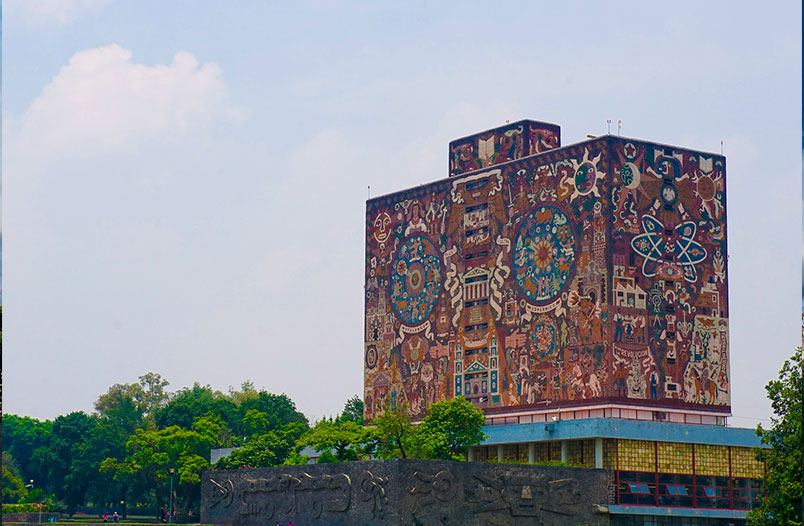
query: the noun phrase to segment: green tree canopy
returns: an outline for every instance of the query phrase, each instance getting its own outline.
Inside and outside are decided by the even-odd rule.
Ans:
[[[250,396],[243,399],[239,406],[239,416],[238,423],[242,425],[242,429],[235,429],[235,432],[240,431],[246,436],[253,434],[260,434],[272,430],[278,430],[290,423],[301,423],[305,428],[309,425],[306,417],[296,409],[294,402],[285,394],[277,395],[261,390],[254,396]]]
[[[482,430],[485,423],[485,417],[483,411],[476,408],[462,396],[437,402],[430,406],[429,413],[418,427],[416,435],[416,441],[420,450],[419,455],[425,458],[452,460],[464,460],[469,446],[477,444],[486,438]]]
[[[299,422],[291,422],[277,430],[272,430],[262,434],[252,436],[243,447],[237,449],[227,456],[219,460],[215,465],[216,469],[235,469],[245,467],[251,468],[277,466],[286,462],[288,458],[297,453],[300,447],[297,443],[302,435],[307,431],[307,426]]]
[[[47,444],[38,448],[33,454],[33,460],[38,463],[46,473],[47,484],[45,490],[54,493],[57,498],[65,502],[70,513],[83,502],[91,479],[97,472],[92,473],[84,469],[87,452],[84,440],[98,424],[97,417],[91,416],[83,412],[73,412],[55,419]],[[42,487],[41,481],[37,486]]]
[[[757,433],[761,438],[761,442],[771,448],[758,450],[758,458],[766,462],[767,474],[764,480],[765,497],[761,508],[751,511],[748,516],[749,523],[755,525],[779,525],[800,526],[802,522],[802,458],[802,392],[802,349],[799,347],[790,359],[785,361],[777,379],[769,382],[765,387],[775,416],[771,417],[772,427],[767,430],[758,425]]]
[[[18,503],[27,496],[28,492],[15,461],[8,453],[2,452],[2,503]]]
[[[150,372],[139,377],[139,382],[127,384],[115,384],[109,388],[107,392],[101,395],[95,403],[95,408],[99,415],[125,430],[130,434],[138,427],[144,425],[154,428],[153,413],[165,405],[168,399],[165,389],[169,382],[156,373]]]
[[[174,481],[177,486],[177,493],[182,493],[181,506],[182,512],[186,513],[190,506],[197,504],[200,497],[200,470],[209,466],[210,437],[193,430],[184,429],[178,426],[172,426],[161,430],[137,429],[126,443],[127,457],[121,461],[113,457],[105,459],[101,467],[102,471],[113,474],[116,480],[153,491],[159,505],[163,504],[170,478],[170,469],[175,470]]]
[[[34,460],[34,452],[39,448],[47,445],[53,426],[53,421],[42,421],[29,417],[23,417],[11,414],[5,414],[2,418],[2,448],[16,460],[20,475],[24,481],[33,479],[39,484],[45,484],[47,468]]]
[[[310,446],[318,452],[322,453],[319,462],[330,460],[337,461],[350,461],[357,460],[367,454],[372,454],[374,447],[374,439],[370,430],[353,421],[347,421],[340,423],[325,419],[318,422],[299,442],[300,447]]]
[[[347,421],[352,421],[360,425],[363,425],[363,420],[364,404],[362,400],[358,395],[355,395],[347,400],[344,406],[342,413],[337,416],[335,420],[336,423],[341,423]]]
[[[371,423],[372,432],[376,443],[376,455],[380,458],[403,458],[414,457],[420,452],[417,443],[417,430],[412,424],[411,416],[406,403],[397,403],[393,410],[387,402],[382,414],[374,419]]]
[[[196,382],[191,388],[183,388],[172,395],[167,403],[154,411],[154,419],[157,425],[161,429],[173,426],[177,426],[188,429],[192,426],[195,419],[204,416],[218,416],[231,427],[238,419],[238,414],[237,406],[229,397],[218,391],[214,391],[209,385],[203,386]]]

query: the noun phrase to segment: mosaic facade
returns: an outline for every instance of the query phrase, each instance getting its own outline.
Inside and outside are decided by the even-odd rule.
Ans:
[[[616,403],[655,409],[707,411],[716,414],[729,414],[728,316],[726,246],[725,161],[724,157],[609,135],[562,148],[558,127],[526,120],[450,143],[450,178],[369,200],[366,207],[364,416],[370,421],[387,405],[405,404],[419,418],[434,401],[463,395],[489,415]]]

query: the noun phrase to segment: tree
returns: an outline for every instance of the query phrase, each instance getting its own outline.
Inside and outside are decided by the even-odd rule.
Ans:
[[[9,454],[3,452],[2,457],[2,503],[18,503],[27,496],[28,492],[14,460]]]
[[[53,492],[57,498],[65,502],[69,513],[73,513],[76,507],[84,502],[87,489],[93,476],[97,475],[97,467],[94,471],[85,469],[87,453],[92,451],[86,447],[86,437],[90,435],[98,424],[97,418],[82,412],[73,412],[66,415],[60,416],[54,420],[52,430],[47,444],[34,451],[33,458],[46,472],[47,482],[46,491]]]
[[[143,395],[142,387],[137,383],[130,384],[115,384],[110,387],[107,392],[99,396],[94,406],[99,415],[131,434],[143,422],[144,410],[140,401]]]
[[[11,414],[5,414],[2,418],[2,443],[3,451],[9,453],[17,462],[20,474],[24,481],[34,479],[37,485],[47,486],[47,468],[36,462],[33,458],[33,453],[39,448],[47,445],[53,426],[53,421],[42,421],[29,417],[22,417]]]
[[[157,506],[164,504],[170,475],[170,469],[175,469],[177,476],[174,481],[177,493],[183,493],[181,514],[186,514],[187,510],[199,502],[200,496],[200,470],[209,466],[208,458],[210,446],[210,438],[201,433],[175,426],[160,430],[137,429],[126,444],[127,457],[122,461],[112,457],[105,459],[101,466],[101,471],[113,473],[116,479],[152,491]]]
[[[429,458],[451,460],[464,460],[469,446],[477,444],[486,438],[482,431],[485,421],[484,413],[475,407],[463,397],[457,397],[450,400],[443,400],[430,405],[429,413],[418,427],[416,435],[416,441],[422,457]]]
[[[260,389],[255,396],[251,395],[241,401],[239,408],[240,421],[244,427],[241,432],[245,435],[250,435],[249,430],[253,433],[264,433],[271,430],[278,430],[287,424],[296,422],[303,424],[306,428],[309,424],[307,418],[297,410],[293,401],[286,394],[276,395]],[[246,425],[252,426],[247,430]]]
[[[300,447],[310,446],[323,454],[319,458],[320,463],[328,460],[341,462],[357,460],[373,451],[374,443],[372,434],[370,430],[352,421],[337,423],[326,419],[317,423],[299,442]]]
[[[770,449],[760,449],[757,455],[758,459],[766,462],[767,472],[764,482],[765,494],[761,508],[751,511],[748,515],[749,523],[755,525],[802,525],[802,519],[802,450],[802,349],[799,347],[790,359],[785,361],[777,379],[769,382],[765,387],[775,416],[771,417],[772,427],[766,430],[759,424],[757,431],[762,443],[768,445]]]
[[[228,397],[222,393],[213,390],[209,385],[203,386],[196,382],[191,388],[183,388],[172,395],[168,402],[154,411],[154,420],[159,428],[165,428],[173,426],[189,429],[196,418],[204,416],[217,416],[223,419],[232,429],[239,418],[236,404]]]
[[[243,447],[239,448],[226,457],[220,459],[215,465],[216,469],[235,469],[244,467],[266,467],[282,465],[290,458],[297,454],[300,447],[297,443],[300,437],[308,430],[304,424],[297,422],[287,423],[282,429],[269,431],[263,434],[251,436]]]
[[[363,425],[363,419],[364,405],[362,399],[357,395],[355,395],[347,400],[344,406],[342,413],[336,417],[335,422],[340,423],[347,421],[352,421],[360,425]]]
[[[406,458],[417,453],[416,442],[416,430],[412,424],[407,405],[399,402],[392,410],[387,402],[383,413],[372,421],[373,435],[376,441],[376,453],[379,458]]]

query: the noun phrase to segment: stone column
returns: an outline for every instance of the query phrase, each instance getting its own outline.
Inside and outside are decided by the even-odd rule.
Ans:
[[[595,438],[595,468],[602,469],[603,467],[603,438]]]
[[[503,462],[504,458],[504,454],[503,445],[497,445],[497,458],[498,462]]]
[[[536,461],[536,443],[532,442],[528,443],[528,462],[533,465]]]
[[[475,459],[475,448],[471,447],[469,447],[467,451],[467,460],[471,462],[476,460]]]
[[[564,440],[562,441],[561,442],[561,461],[565,463],[568,461],[568,441]]]

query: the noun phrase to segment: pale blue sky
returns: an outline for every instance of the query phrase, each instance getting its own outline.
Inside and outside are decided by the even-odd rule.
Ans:
[[[3,188],[4,412],[46,418],[74,410],[91,410],[94,400],[114,382],[131,382],[150,370],[164,375],[174,390],[197,381],[223,390],[249,379],[272,392],[286,392],[311,419],[338,412],[346,398],[362,391],[364,207],[368,184],[375,196],[447,176],[447,141],[513,120],[528,118],[560,124],[564,145],[606,132],[606,119],[623,120],[622,135],[715,152],[723,139],[727,158],[733,426],[752,427],[770,415],[763,387],[800,342],[801,216],[801,2],[673,2],[550,2],[294,2],[280,6],[264,1],[4,0],[3,5]]]

